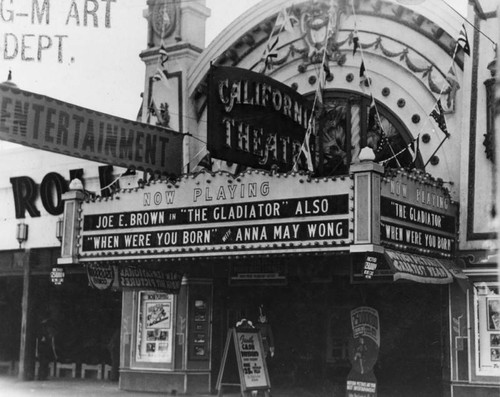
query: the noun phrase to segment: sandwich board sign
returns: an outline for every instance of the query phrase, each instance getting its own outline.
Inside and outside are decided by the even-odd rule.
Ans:
[[[252,328],[231,328],[228,332],[223,356],[216,387],[218,391],[218,396],[223,396],[223,388],[228,386],[233,387],[240,387],[242,397],[251,396],[252,391],[263,391],[266,397],[270,397],[270,390],[271,386],[264,353],[262,338],[258,329]]]

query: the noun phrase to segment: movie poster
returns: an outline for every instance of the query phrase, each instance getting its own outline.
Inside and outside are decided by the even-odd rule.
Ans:
[[[163,293],[151,292],[139,292],[139,311],[138,322],[137,345],[137,361],[153,362],[172,363],[172,338],[173,295]]]

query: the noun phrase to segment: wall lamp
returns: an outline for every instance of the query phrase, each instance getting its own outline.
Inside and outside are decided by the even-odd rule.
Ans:
[[[28,237],[28,225],[24,223],[19,223],[18,225],[17,223],[16,238],[19,243],[19,247],[21,250],[21,247],[22,243],[26,241]]]
[[[56,223],[56,238],[61,242],[62,242],[63,232],[63,218],[59,218]]]

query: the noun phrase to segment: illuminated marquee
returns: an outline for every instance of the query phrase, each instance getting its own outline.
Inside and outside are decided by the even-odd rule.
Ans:
[[[80,255],[82,261],[93,259],[98,256],[105,260],[120,257],[166,257],[232,255],[255,253],[296,251],[313,252],[347,250],[352,238],[352,223],[349,218],[349,198],[352,194],[351,180],[326,179],[314,180],[301,176],[272,176],[267,173],[249,171],[235,178],[227,173],[216,174],[202,173],[194,177],[185,176],[175,183],[158,182],[133,191],[120,191],[113,199],[82,203]]]
[[[416,174],[409,174],[405,172],[398,172],[393,176],[384,178],[381,191],[381,237],[383,244],[395,248],[411,248],[418,252],[427,254],[431,253],[448,257],[452,255],[456,248],[456,241],[458,206],[452,202],[448,193],[445,189],[437,185],[435,181],[425,181]]]

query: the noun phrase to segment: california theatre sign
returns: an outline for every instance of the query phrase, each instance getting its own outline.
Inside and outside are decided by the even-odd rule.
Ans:
[[[210,71],[209,77],[207,147],[213,157],[260,169],[270,169],[274,164],[283,172],[290,171],[299,152],[310,123],[314,133],[314,117],[312,117],[312,104],[292,88],[261,74],[233,67],[213,67]],[[314,151],[314,139],[310,140],[311,151]]]
[[[290,252],[310,252],[347,250],[352,241],[352,223],[349,219],[349,199],[352,194],[351,179],[335,180],[330,179],[312,180],[300,175],[272,176],[265,172],[249,171],[235,178],[229,174],[223,173],[213,175],[206,173],[182,178],[174,184],[163,182],[154,183],[141,189],[120,192],[112,200],[82,203],[80,260],[110,260],[118,257],[135,258],[233,255]]]

